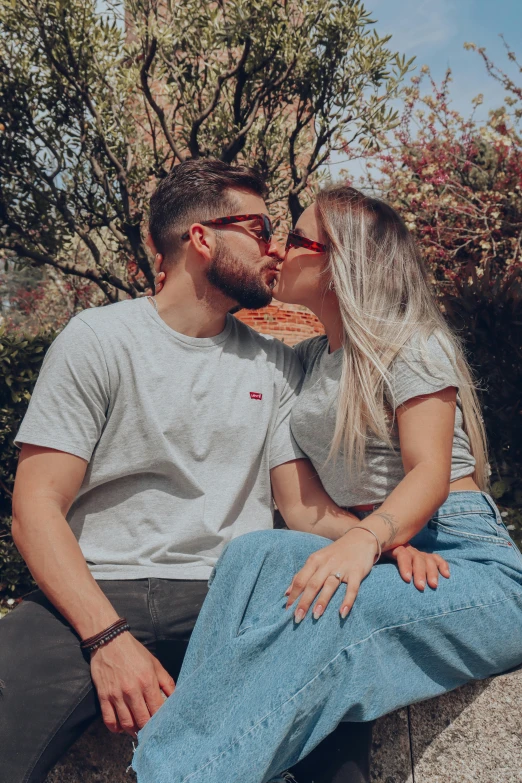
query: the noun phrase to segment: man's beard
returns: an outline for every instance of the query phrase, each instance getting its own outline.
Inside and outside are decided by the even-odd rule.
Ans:
[[[217,236],[216,250],[211,263],[206,272],[207,279],[212,285],[228,297],[237,302],[240,308],[257,309],[267,306],[272,301],[272,295],[269,286],[261,279],[261,273],[267,268],[272,266],[276,263],[274,259],[261,270],[255,271],[247,267],[239,257],[232,255],[221,239]]]

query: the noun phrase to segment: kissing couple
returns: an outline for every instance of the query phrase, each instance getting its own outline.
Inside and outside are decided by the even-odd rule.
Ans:
[[[386,203],[342,184],[321,190],[281,245],[274,236],[262,180],[254,170],[207,159],[181,163],[161,182],[151,199],[149,229],[160,289],[156,295],[87,310],[73,318],[48,351],[26,415],[15,439],[21,450],[13,501],[13,537],[39,586],[0,625],[0,675],[5,682],[0,717],[0,754],[8,783],[37,783],[99,713],[109,729],[139,736],[132,762],[139,783],[260,783],[297,779],[301,783],[357,783],[368,780],[369,722],[393,710],[522,663],[522,560],[488,491],[485,434],[473,380],[460,344],[440,314],[419,250],[400,216]],[[265,307],[272,299],[308,307],[324,325],[324,334],[291,347],[254,331],[231,315],[231,309]],[[273,530],[274,500],[288,530]]]

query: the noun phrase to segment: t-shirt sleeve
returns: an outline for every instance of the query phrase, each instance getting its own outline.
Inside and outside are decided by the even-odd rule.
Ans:
[[[303,376],[303,371],[299,360],[294,352],[288,346],[283,346],[283,360],[282,383],[279,404],[271,437],[269,465],[270,469],[289,461],[302,458],[307,458],[306,454],[299,448],[290,430],[290,416],[293,405],[299,392]]]
[[[306,373],[310,362],[316,354],[320,346],[319,339],[317,336],[302,341],[293,346],[293,351],[297,356],[304,372]]]
[[[392,364],[390,370],[390,387],[385,387],[385,396],[391,407],[395,409],[408,400],[418,396],[434,393],[450,386],[459,388],[459,382],[455,364],[455,354],[451,344],[443,338],[433,334],[427,339],[427,351],[423,351],[419,341],[415,340],[404,348]]]
[[[51,345],[46,355],[25,416],[15,439],[17,447],[25,443],[67,452],[89,461],[103,429],[109,404],[110,392],[108,369],[101,344],[91,327],[77,316],[65,328]]]

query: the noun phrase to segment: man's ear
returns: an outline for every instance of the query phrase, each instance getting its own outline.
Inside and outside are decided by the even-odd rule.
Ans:
[[[213,258],[216,244],[215,235],[214,231],[201,224],[195,223],[189,228],[189,239],[194,249],[204,260],[209,261]]]

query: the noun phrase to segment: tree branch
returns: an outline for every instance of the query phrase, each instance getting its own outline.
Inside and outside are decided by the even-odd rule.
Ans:
[[[173,137],[166,121],[165,113],[156,101],[152,95],[149,84],[149,70],[157,51],[157,38],[152,38],[143,64],[140,70],[140,82],[146,99],[158,118],[166,139],[176,159],[182,162],[184,158]]]
[[[19,242],[14,242],[12,245],[0,244],[0,248],[10,250],[14,252],[20,257],[30,259],[35,265],[40,266],[49,265],[65,273],[91,280],[93,282],[100,287],[110,301],[114,302],[118,301],[118,296],[111,290],[111,286],[123,291],[133,298],[136,298],[136,293],[134,289],[114,274],[100,271],[87,266],[81,266],[69,262],[59,261],[51,256],[39,252],[26,247]]]
[[[200,156],[200,150],[197,136],[200,128],[205,121],[215,109],[219,101],[223,84],[229,79],[241,72],[248,57],[251,46],[251,39],[247,38],[244,45],[242,54],[237,65],[222,74],[218,76],[216,85],[213,96],[209,104],[192,123],[189,141],[189,148],[192,156],[196,158]]]
[[[11,498],[13,497],[13,492],[9,490],[2,479],[0,477],[0,486],[5,493]]]
[[[241,129],[233,140],[226,146],[221,155],[221,160],[231,163],[243,148],[246,142],[246,138],[257,117],[259,109],[263,101],[274,91],[282,86],[292,71],[295,66],[295,58],[289,65],[283,74],[277,79],[268,81],[259,88],[250,106],[246,115],[248,118]]]

